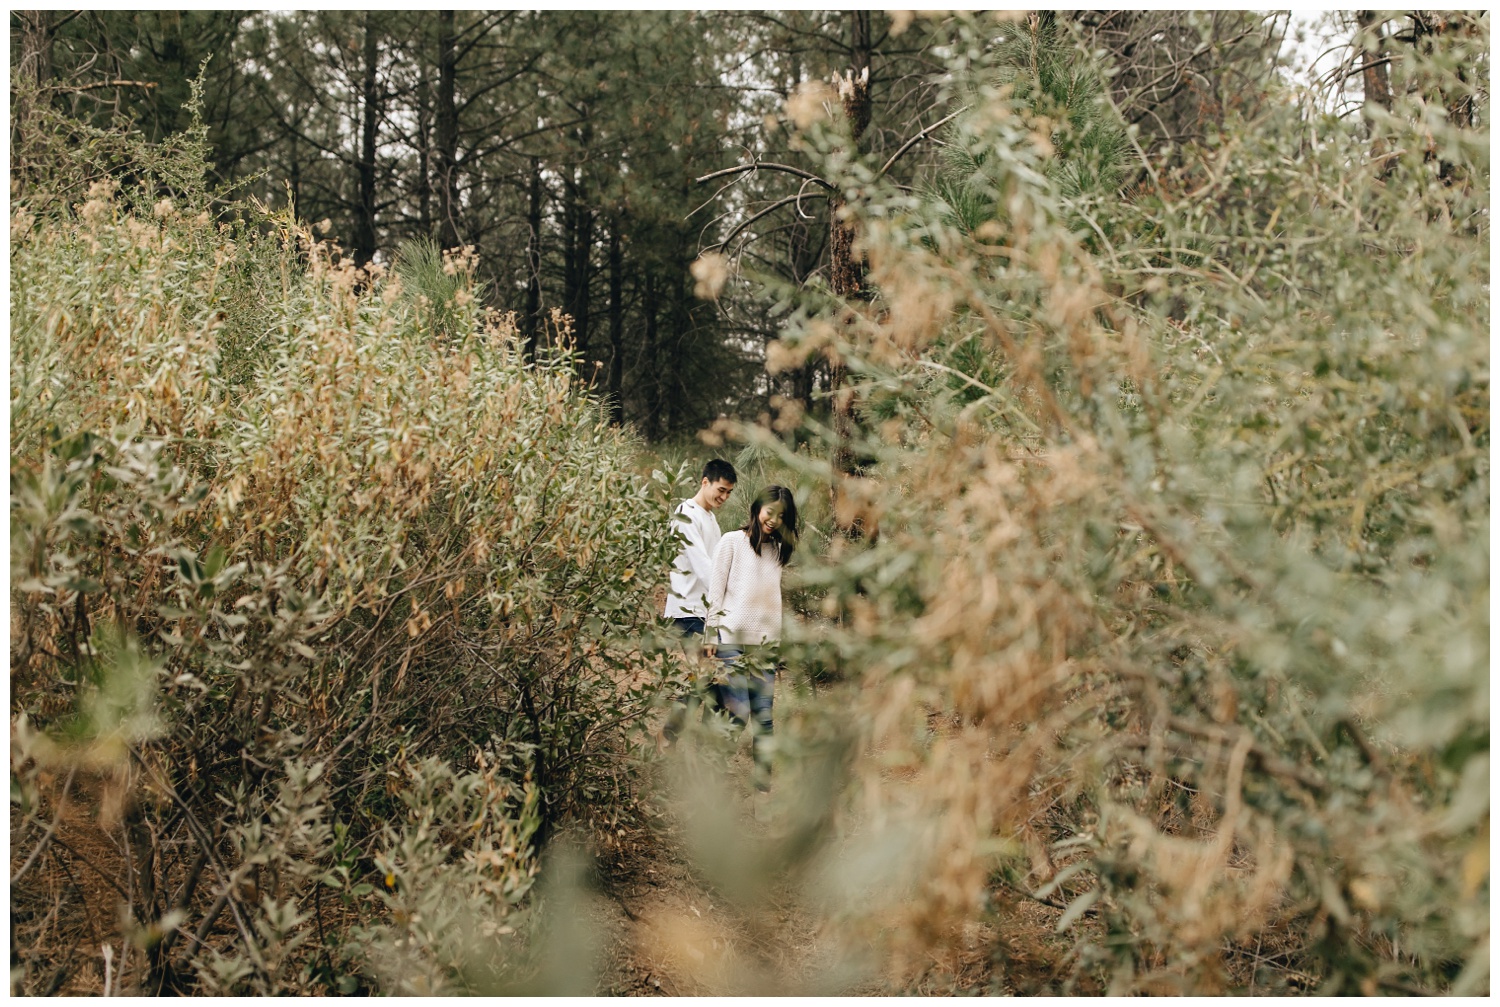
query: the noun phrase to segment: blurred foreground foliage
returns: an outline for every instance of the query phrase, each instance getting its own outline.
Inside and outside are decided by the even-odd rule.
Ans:
[[[674,551],[664,522],[664,486],[632,472],[633,443],[578,386],[565,350],[530,361],[509,319],[479,310],[470,255],[411,248],[398,275],[356,270],[296,221],[207,193],[200,136],[149,149],[128,135],[89,130],[38,107],[25,123],[11,219],[11,557],[13,988],[55,992],[79,969],[73,953],[46,939],[71,870],[110,893],[86,912],[106,921],[122,906],[114,990],[240,993],[501,991],[524,974],[525,898],[537,872],[536,850],[566,822],[603,832],[631,811],[632,730],[666,674],[650,653],[653,577]],[[111,937],[94,931],[92,960]]]
[[[823,597],[828,620],[804,624],[793,667],[836,667],[843,678],[818,730],[855,737],[863,753],[846,809],[863,844],[882,834],[904,850],[883,861],[915,884],[895,898],[846,904],[844,915],[914,989],[961,988],[953,961],[982,934],[994,989],[1105,993],[1486,992],[1489,980],[1489,215],[1487,105],[1471,69],[1488,63],[1486,20],[1461,18],[1392,61],[1394,104],[1362,120],[1325,113],[1319,97],[1287,85],[1167,170],[1145,161],[1142,182],[1123,199],[1055,169],[1056,157],[1115,158],[1119,143],[1094,115],[1041,116],[1024,88],[982,18],[952,64],[954,173],[924,193],[901,189],[856,157],[837,118],[804,136],[843,185],[867,262],[873,299],[797,310],[770,359],[791,367],[815,352],[842,360],[859,423],[851,450],[874,461],[860,477],[836,473],[837,434],[809,425],[824,449],[792,451],[773,430],[746,426],[739,434],[804,485],[830,484],[840,522],[879,531],[809,555],[800,583]],[[1066,943],[1041,950],[1023,934],[1039,902]]]

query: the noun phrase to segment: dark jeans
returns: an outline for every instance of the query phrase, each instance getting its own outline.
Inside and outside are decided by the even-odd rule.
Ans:
[[[774,645],[745,648],[735,645],[717,644],[715,655],[723,669],[722,681],[710,684],[702,694],[690,693],[674,699],[662,730],[662,736],[668,744],[675,743],[693,710],[698,708],[701,720],[716,710],[724,710],[738,728],[751,727],[755,785],[760,789],[768,788],[773,748],[773,701],[778,652]],[[684,651],[691,657],[702,642],[703,619],[673,619],[683,637]]]
[[[699,698],[691,693],[674,697],[662,730],[663,737],[668,744],[673,743],[680,734],[692,707],[699,706]],[[705,630],[705,620],[700,617],[676,617],[671,619],[682,638],[681,646],[685,655],[690,660],[696,659]],[[703,714],[708,712],[705,707]]]
[[[751,729],[755,785],[762,790],[768,786],[774,745],[773,728],[773,705],[777,661],[774,647],[754,647],[747,650],[735,645],[720,644],[716,649],[716,656],[725,667],[724,681],[711,687],[718,703],[729,715],[736,726],[742,728],[748,725]]]
[[[705,620],[700,617],[677,617],[672,620],[678,630],[683,637],[685,645],[691,645],[691,638],[695,636],[700,638],[704,635],[705,627]]]

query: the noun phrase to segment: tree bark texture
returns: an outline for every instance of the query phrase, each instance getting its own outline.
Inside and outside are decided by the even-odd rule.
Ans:
[[[661,434],[662,395],[660,365],[657,354],[659,301],[654,271],[645,275],[643,299],[644,328],[642,348],[642,363],[646,410],[643,426],[646,438],[650,441],[656,441]]]
[[[459,223],[459,204],[457,178],[458,116],[456,101],[457,58],[454,10],[438,12],[438,82],[436,100],[436,145],[439,205],[438,240],[443,249],[457,248],[461,243]]]
[[[693,308],[696,301],[692,295],[690,275],[686,269],[679,269],[670,273],[670,344],[662,358],[660,372],[665,384],[662,396],[662,421],[667,429],[678,429],[684,411],[683,406],[687,390],[684,386],[684,350],[693,337],[694,325]],[[690,253],[679,232],[676,238],[676,261],[683,262],[688,260]]]
[[[51,83],[53,78],[53,50],[54,30],[53,12],[48,10],[25,10],[15,12],[19,25],[17,58],[13,70],[21,83],[41,89]],[[18,139],[18,131],[23,130],[32,110],[30,95],[24,93],[18,94],[13,108],[12,143]]]
[[[611,225],[608,254],[609,278],[609,323],[610,359],[608,365],[606,392],[611,423],[617,426],[623,425],[624,420],[622,390],[624,351],[623,254],[620,230],[621,225],[618,217]]]
[[[20,28],[18,36],[19,50],[14,72],[28,83],[41,87],[51,83],[53,76],[53,10],[23,10],[15,12]]]
[[[431,151],[432,129],[431,84],[427,62],[422,59],[419,74],[417,101],[416,146],[418,161],[418,171],[415,181],[418,209],[418,225],[420,234],[430,237],[433,233],[431,172],[432,166]]]
[[[853,15],[852,67],[847,76],[838,79],[837,85],[844,114],[849,124],[851,141],[857,151],[871,117],[869,77],[871,54],[869,11],[855,11]],[[842,297],[856,296],[863,286],[863,269],[854,252],[855,235],[853,225],[843,219],[844,199],[837,197],[831,201],[830,233],[830,283],[835,294]]]
[[[1365,106],[1375,105],[1389,111],[1392,105],[1392,95],[1389,78],[1388,58],[1385,47],[1382,29],[1383,22],[1376,11],[1360,11],[1358,16],[1361,29],[1366,38],[1375,41],[1373,46],[1366,44],[1362,51],[1362,74]]]
[[[846,373],[842,361],[836,357],[830,360],[830,391],[833,401],[833,423],[836,439],[833,462],[834,482],[831,488],[836,526],[845,536],[856,537],[863,531],[859,519],[845,520],[842,516],[848,509],[840,505],[843,479],[858,472],[852,447],[854,398],[853,390],[845,387]],[[853,13],[851,70],[837,81],[839,97],[850,129],[851,141],[857,151],[871,116],[869,77],[872,51],[868,12],[858,11]],[[845,201],[838,196],[830,201],[830,284],[835,295],[846,300],[864,296],[864,269],[854,250],[857,237],[852,221],[844,220]]]
[[[1376,11],[1358,11],[1358,19],[1360,24],[1362,81],[1364,93],[1364,114],[1371,138],[1371,158],[1378,161],[1385,156],[1387,145],[1383,136],[1384,129],[1370,112],[1374,107],[1389,112],[1392,106],[1392,95],[1389,77],[1389,57],[1382,29],[1383,20]],[[1385,174],[1389,166],[1383,165],[1380,173]]]
[[[586,184],[580,169],[567,186],[567,205],[565,210],[566,238],[564,265],[564,303],[574,325],[575,343],[580,352],[586,352],[589,342],[591,283],[592,278],[591,257],[595,214],[588,200]]]
[[[526,262],[527,280],[524,305],[523,322],[526,337],[527,353],[534,358],[537,350],[543,323],[541,316],[541,276],[544,197],[540,159],[533,156],[530,161],[530,172],[527,215],[528,231]]]
[[[361,147],[358,167],[359,189],[359,205],[354,246],[354,256],[357,265],[364,266],[373,259],[376,251],[375,215],[376,211],[376,155],[379,99],[377,87],[377,71],[379,54],[374,12],[367,11],[364,16],[364,25]]]

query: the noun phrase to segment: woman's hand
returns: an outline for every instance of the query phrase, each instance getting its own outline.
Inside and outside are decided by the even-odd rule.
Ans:
[[[716,656],[716,644],[708,642],[705,642],[702,648],[703,656],[707,658],[712,658]]]

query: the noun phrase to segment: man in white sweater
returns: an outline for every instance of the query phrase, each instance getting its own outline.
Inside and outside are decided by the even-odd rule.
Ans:
[[[683,542],[672,568],[664,616],[673,620],[684,637],[702,637],[707,610],[707,600],[713,569],[713,556],[722,535],[714,513],[729,499],[738,478],[731,464],[721,459],[712,459],[705,465],[698,492],[691,498],[682,501],[674,510],[673,527]]]
[[[709,589],[713,571],[713,556],[722,535],[714,513],[728,501],[737,481],[736,471],[729,462],[715,458],[704,466],[698,492],[691,498],[682,501],[673,511],[673,527],[683,542],[671,571],[664,615],[675,623],[689,657],[696,658],[703,639]],[[690,697],[678,697],[663,729],[663,737],[669,745],[681,730]]]

